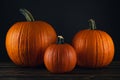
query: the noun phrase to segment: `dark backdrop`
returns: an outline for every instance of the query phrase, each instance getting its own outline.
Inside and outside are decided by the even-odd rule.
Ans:
[[[120,40],[119,33],[120,35],[119,26],[120,21],[119,18],[119,2],[118,2],[115,0],[77,0],[79,1],[71,0],[1,0],[0,3],[0,61],[10,61],[8,56],[6,52],[5,45],[5,39],[6,33],[11,26],[16,22],[21,21],[25,21],[25,20],[24,16],[19,13],[19,9],[21,8],[25,8],[29,10],[33,15],[36,20],[43,20],[51,24],[55,29],[58,35],[63,35],[65,39],[65,42],[70,43],[75,33],[79,31],[80,30],[88,28],[88,21],[91,17],[92,18],[96,21],[97,27],[97,29],[100,29],[106,31],[113,39],[115,46],[115,56],[114,60],[120,60]]]

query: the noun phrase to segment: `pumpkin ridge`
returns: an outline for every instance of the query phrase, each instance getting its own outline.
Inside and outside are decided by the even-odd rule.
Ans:
[[[62,45],[60,46],[56,45],[58,46],[57,49],[58,47],[57,51],[58,55],[57,53],[57,65],[61,65],[59,66],[58,67],[57,72],[60,72],[61,71],[63,67],[60,56],[61,56],[61,52],[64,50],[61,50]],[[59,51],[60,50],[62,51]]]
[[[86,41],[86,51],[87,55],[86,53],[86,57],[85,61],[86,59],[86,64],[88,67],[92,66],[93,68],[94,64],[94,56],[91,56],[91,52],[93,52],[93,55],[95,55],[94,48],[95,42],[91,42],[93,41],[91,40],[94,36],[94,31],[92,31],[90,30],[85,33],[87,34]],[[87,45],[92,45],[91,47]],[[92,49],[90,48],[92,47]],[[88,36],[89,35],[91,36]],[[91,44],[91,43],[92,43],[93,44]],[[91,59],[93,60],[90,60]]]
[[[84,46],[85,44],[84,48],[85,49],[81,51],[85,51],[83,53],[84,56],[87,55],[86,58],[87,58],[88,54],[86,53],[88,53],[87,46],[88,45],[87,41],[88,43],[87,38],[88,36],[86,35],[89,35],[89,30],[88,32],[84,32],[84,35],[83,40],[85,40]],[[86,66],[88,62],[87,59],[84,58],[83,57],[84,62],[83,62]]]
[[[27,29],[28,27],[24,27],[22,26],[21,37],[26,37],[24,41],[20,38],[20,44],[22,43],[22,40],[24,42],[24,44],[22,44],[23,47],[22,47],[22,49],[23,50],[22,53],[20,52],[22,57],[24,57],[22,58],[23,64],[26,66],[26,65],[31,65],[29,63],[28,55],[27,54],[30,54],[28,53],[28,45],[26,45],[27,44],[27,37],[29,36],[27,35],[28,29]],[[28,25],[28,23],[25,24]],[[25,59],[27,59],[26,61]],[[24,31],[25,30],[25,31]],[[21,46],[21,45],[20,45]]]
[[[71,66],[68,64],[70,64],[70,60],[71,56],[70,58],[68,47],[67,49],[67,54],[65,55],[69,56],[68,62],[69,61],[67,64],[69,65],[67,67]],[[69,70],[71,70],[70,68]],[[69,45],[68,46],[69,48]],[[68,57],[67,56],[67,58],[68,58]]]
[[[53,53],[54,58],[52,58],[52,60],[53,62],[52,62],[52,70],[54,70],[55,69],[55,71],[54,72],[58,71],[56,69],[55,67],[56,67],[56,65],[59,65],[57,64],[58,62],[57,62],[58,60],[57,60],[58,58],[57,57],[58,57],[58,51],[57,50],[58,50],[58,46],[55,45],[54,48],[50,49]],[[56,64],[53,63],[56,61]],[[55,52],[57,52],[56,54]],[[57,48],[57,49],[54,49]],[[56,51],[55,50],[56,50]],[[54,51],[54,52],[53,51]],[[57,55],[57,56],[56,55]],[[51,57],[50,57],[51,58]]]
[[[99,64],[98,63],[98,57],[99,59],[98,55],[99,57],[98,50],[98,46],[99,48],[98,43],[99,39],[98,38],[98,34],[95,30],[96,38],[96,60],[95,58],[96,61],[95,66],[96,68]]]
[[[52,60],[50,55],[52,54],[47,54],[49,58],[49,61],[51,60],[52,62],[51,66],[50,64],[49,62],[47,64],[49,65],[48,68],[50,65],[53,71],[54,67],[54,63],[55,59],[54,61],[55,57],[55,52],[57,52],[53,50],[57,50],[54,48],[57,46],[53,45],[52,44],[53,48],[52,49],[50,45],[48,52],[49,51],[54,53],[52,53],[54,57],[53,59],[52,57]]]
[[[99,34],[102,41],[103,49],[103,57],[101,63],[102,61],[101,66],[105,65],[104,64],[104,53],[105,55],[104,51],[105,51],[103,40],[104,41],[102,37],[101,31],[99,31]]]
[[[103,63],[103,59],[104,55],[103,56],[104,51],[103,48],[104,50],[103,45],[103,41],[99,30],[97,31],[98,35],[97,38],[98,36],[98,43],[100,44],[97,46],[101,48],[97,50],[100,50],[98,51],[102,56],[98,58],[98,61],[100,61],[97,65],[98,66],[100,66],[100,68]],[[102,52],[101,53],[101,51],[102,51]],[[99,54],[98,55],[99,57]],[[100,59],[101,60],[99,60],[99,59]]]
[[[105,39],[106,37],[106,41],[108,44],[108,56],[106,62],[106,64],[107,66],[109,61],[110,63],[113,58],[112,56],[112,59],[110,55],[111,51],[110,52],[111,49],[110,48],[111,44],[110,46],[110,42],[112,39],[106,32],[105,37],[106,35]]]
[[[105,33],[106,38],[105,36],[106,42],[107,44],[108,42],[107,48],[108,46],[108,50],[107,55],[108,56],[106,61],[106,65],[104,66],[108,65],[109,59],[109,55],[110,57],[109,53],[109,42],[108,37]]]
[[[22,23],[20,26],[20,30],[18,40],[18,53],[19,59],[21,63],[20,65],[25,64],[22,62],[22,58],[20,53],[21,53],[20,47],[21,39],[22,34],[21,36],[22,32]]]
[[[72,58],[71,58],[71,53],[75,53],[75,52],[73,52],[73,47],[71,46],[72,45],[66,44],[67,47],[69,47],[69,49],[67,48],[67,50],[66,50],[67,52],[66,52],[68,57],[67,58],[69,58],[67,63],[68,65],[67,65],[67,69],[69,66],[72,66],[72,67],[70,67],[69,71],[71,71],[76,65],[73,66],[73,64],[72,65],[70,65],[70,63]],[[68,50],[71,49],[71,51]],[[76,59],[78,59],[76,58]],[[77,62],[77,60],[76,61]],[[75,54],[76,55],[76,54]],[[76,56],[77,57],[77,56]],[[66,70],[66,69],[65,70]]]
[[[108,60],[110,55],[109,54],[109,43],[108,38],[109,38],[107,34],[104,32],[103,31],[105,38],[107,45],[108,43],[107,47],[108,51],[107,49],[107,57],[105,63],[105,67],[108,63]]]
[[[14,43],[14,39],[13,41],[14,37],[17,37],[13,35],[11,31],[11,28],[7,33],[6,40],[6,47],[8,45],[7,42],[8,44],[8,40],[10,39],[12,42],[10,43],[9,44],[10,45],[11,45],[11,46],[11,50],[9,54],[8,53],[9,56],[14,53],[13,48],[14,50],[14,45],[12,45],[11,44],[12,43],[13,44]],[[18,61],[14,61],[16,58],[17,57],[18,59],[18,56],[16,55],[12,55],[12,57],[10,57],[11,59],[12,60],[17,63],[19,63],[19,59]],[[15,27],[12,28],[14,32],[17,31]],[[8,36],[11,36],[11,38],[8,39],[7,40]],[[7,47],[7,53],[9,50],[8,48],[10,47]],[[19,34],[16,36],[19,37]]]
[[[29,23],[28,25],[30,26],[27,27],[26,33],[26,56],[27,58],[26,59],[28,60],[27,64],[33,66],[30,64],[32,59],[31,58],[29,54],[30,54],[29,47],[30,43],[29,45],[29,34],[30,28],[27,28],[30,27],[31,27]],[[33,63],[33,65],[34,65],[34,64]]]
[[[81,36],[82,40],[79,40],[79,43],[81,43],[82,42],[83,43],[83,41],[82,40],[84,40],[84,44],[82,46],[84,46],[84,47],[82,47],[83,49],[80,50],[80,52],[79,52],[79,47],[78,47],[77,51],[78,52],[77,55],[78,55],[78,58],[79,60],[77,60],[77,63],[79,61],[78,65],[84,66],[83,65],[86,65],[86,61],[85,61],[84,57],[81,57],[85,55],[85,52],[84,51],[87,51],[85,49],[87,44],[86,44],[86,37],[87,37],[87,34],[85,33],[84,30],[81,32],[81,35],[78,36]],[[82,65],[81,65],[82,62]],[[81,46],[80,44],[79,44]],[[79,34],[79,33],[78,34]],[[77,41],[78,42],[78,41]],[[75,45],[76,45],[76,44]],[[77,46],[76,46],[77,47]],[[82,54],[82,55],[81,55]]]

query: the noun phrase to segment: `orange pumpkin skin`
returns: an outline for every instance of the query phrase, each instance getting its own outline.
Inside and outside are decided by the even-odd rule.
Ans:
[[[13,25],[8,31],[6,37],[6,46],[7,52],[11,60],[16,64],[22,66],[35,66],[43,63],[44,52],[45,50],[50,44],[55,43],[56,43],[57,38],[55,30],[53,29],[51,25],[43,21],[37,21],[29,22],[25,21],[27,22],[18,22]]]
[[[55,44],[51,45],[46,49],[44,57],[44,63],[46,67],[48,70],[49,71],[53,73],[63,73],[68,72],[74,69],[75,66],[77,61],[77,57],[74,49],[71,45],[67,44]]]
[[[103,31],[99,30],[92,30],[88,29],[90,30],[82,30],[80,31],[76,34],[75,35],[72,42],[74,48],[75,48],[77,55],[77,60],[78,58],[77,63],[78,65],[84,67],[95,68],[104,67],[108,65],[112,62],[114,55],[114,44],[112,39],[109,34]]]

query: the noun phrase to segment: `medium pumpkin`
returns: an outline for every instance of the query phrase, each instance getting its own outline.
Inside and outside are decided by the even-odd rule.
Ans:
[[[52,26],[46,22],[44,21],[34,21],[34,19],[31,14],[30,12],[25,9],[20,9],[21,13],[26,17],[27,21],[22,22],[18,22],[13,25],[8,31],[6,37],[6,47],[8,54],[10,58],[15,64],[23,66],[35,66],[43,63],[44,52],[45,50],[50,44],[55,43],[56,43],[57,37],[56,33]]]
[[[91,29],[82,30],[80,31],[76,34],[75,35],[72,42],[74,48],[75,48],[77,55],[77,64],[80,66],[92,68],[104,67],[108,65],[112,62],[114,55],[114,44],[112,39],[109,34],[103,31],[95,29],[96,28],[95,21],[91,19],[90,18],[89,22]]]
[[[74,48],[70,45],[66,43],[64,43],[64,40],[62,36],[58,36],[58,44],[53,44],[48,47],[45,52],[44,59],[44,63],[46,67],[50,72],[55,73],[61,73],[68,72],[72,70],[74,69],[72,68],[74,68],[76,64],[77,58]]]

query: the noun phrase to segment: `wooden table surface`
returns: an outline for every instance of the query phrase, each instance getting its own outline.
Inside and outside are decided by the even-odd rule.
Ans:
[[[42,80],[120,80],[120,61],[114,61],[107,67],[99,69],[95,69],[81,68],[77,66],[76,66],[74,70],[68,73],[60,74],[55,74],[51,73],[43,66],[32,68],[25,68],[17,66],[14,64],[10,62],[5,62],[0,63],[0,80],[4,79],[5,80],[32,80],[30,79],[35,80],[37,79]]]

